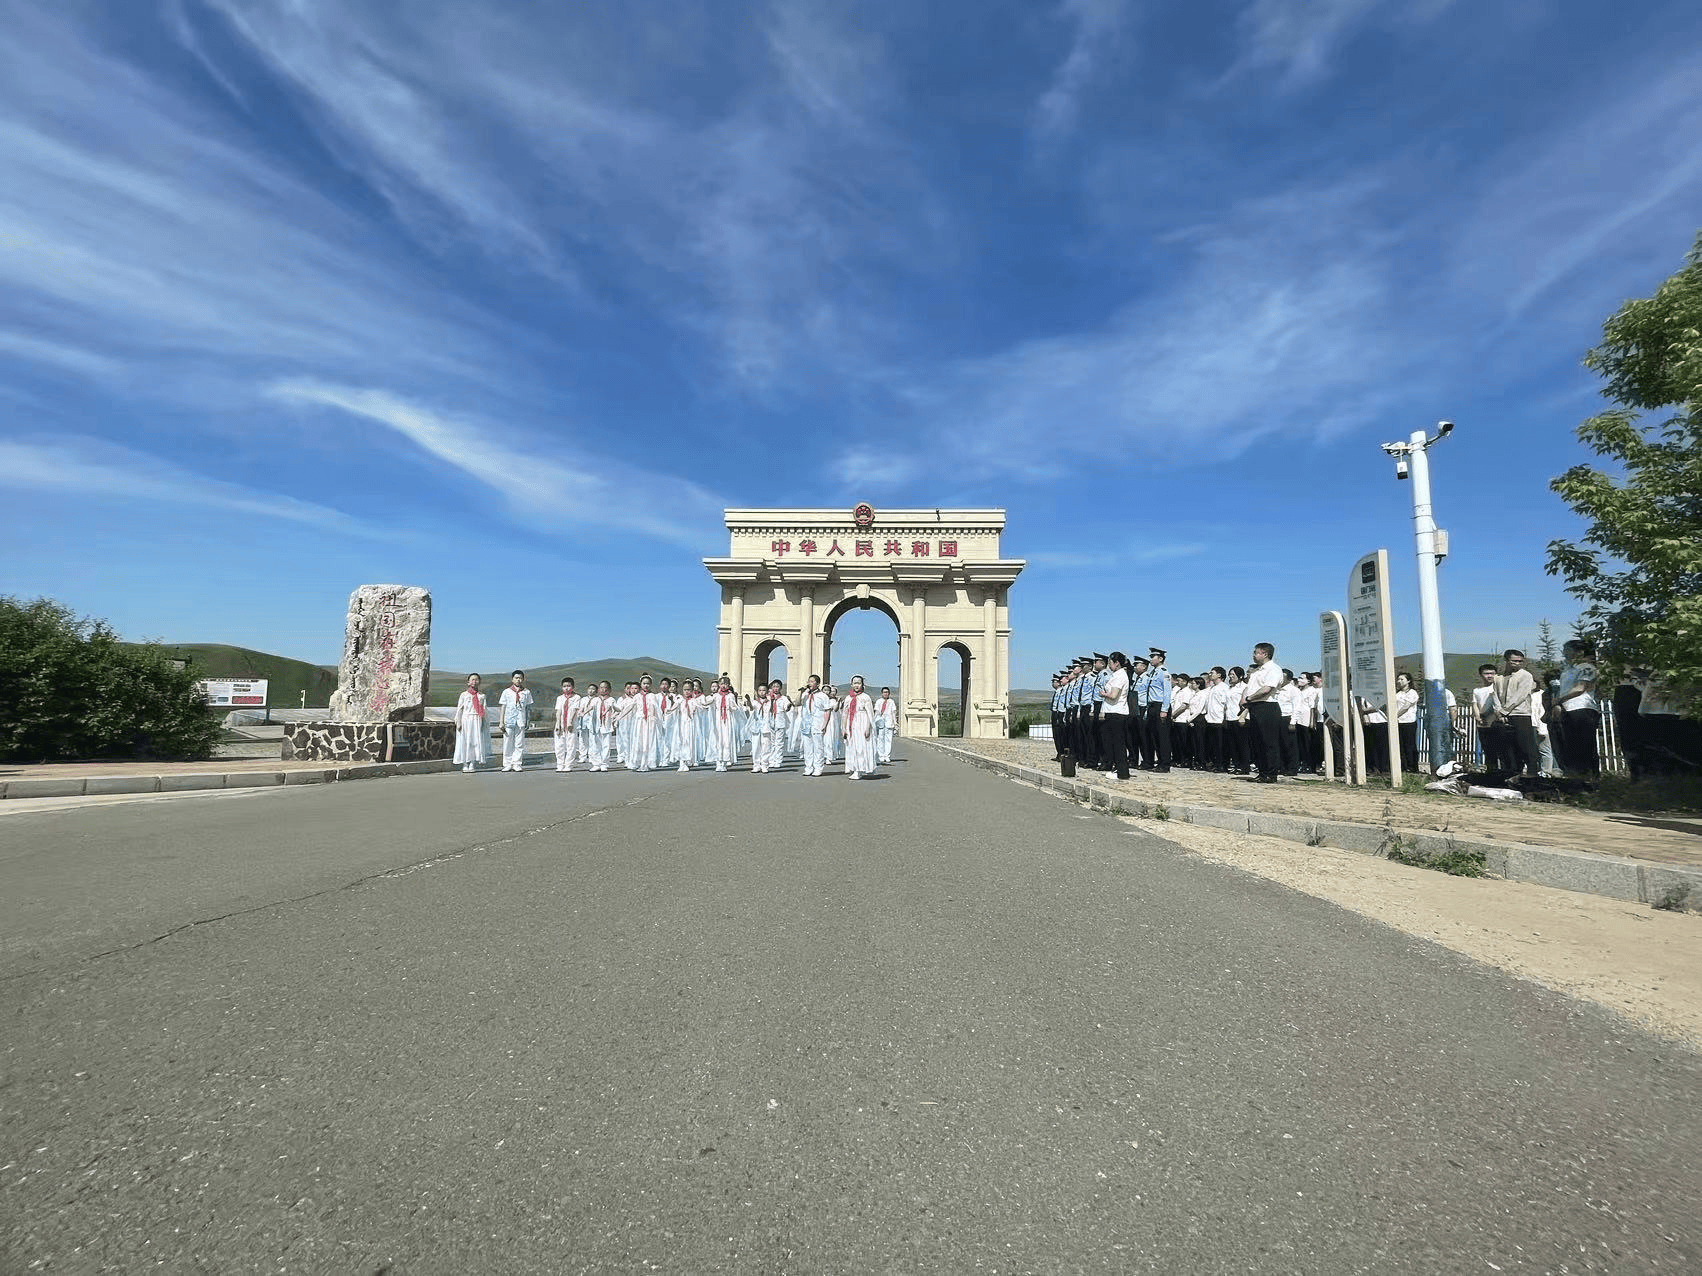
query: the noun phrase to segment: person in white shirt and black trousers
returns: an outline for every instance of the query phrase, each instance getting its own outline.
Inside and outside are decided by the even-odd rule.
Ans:
[[[1108,769],[1115,769],[1118,780],[1127,780],[1129,775],[1128,736],[1130,685],[1127,669],[1127,658],[1118,650],[1108,656],[1109,670],[1101,690],[1100,729],[1102,754]]]
[[[1253,750],[1253,763],[1258,769],[1258,783],[1277,783],[1281,765],[1281,735],[1283,728],[1282,714],[1276,695],[1283,682],[1283,670],[1274,663],[1274,644],[1258,643],[1253,650],[1253,666],[1247,673],[1245,703],[1250,722]]]
[[[1396,693],[1392,707],[1395,714],[1399,741],[1401,765],[1404,774],[1416,774],[1418,770],[1418,741],[1417,737],[1419,694],[1409,673],[1402,671],[1396,674]]]

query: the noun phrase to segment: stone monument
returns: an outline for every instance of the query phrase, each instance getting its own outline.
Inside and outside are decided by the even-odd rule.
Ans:
[[[331,721],[348,723],[423,721],[429,688],[431,594],[419,586],[362,585],[350,595],[337,689],[329,701]]]
[[[283,759],[347,762],[386,762],[444,759],[453,754],[454,723],[425,720],[430,672],[431,594],[424,588],[376,583],[359,587],[350,595],[338,685],[329,702],[329,721],[294,725],[285,732]]]

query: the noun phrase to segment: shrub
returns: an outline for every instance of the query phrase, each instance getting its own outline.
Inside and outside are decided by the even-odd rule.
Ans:
[[[36,761],[128,757],[208,758],[222,733],[219,720],[209,712],[191,671],[175,669],[165,651],[154,644],[124,645],[103,621],[79,617],[49,598],[26,602],[0,597],[0,761]]]

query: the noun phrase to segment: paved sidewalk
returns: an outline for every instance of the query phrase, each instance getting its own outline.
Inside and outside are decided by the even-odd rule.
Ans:
[[[1114,775],[1081,769],[1078,780],[1146,802],[1192,804],[1299,817],[1392,826],[1402,830],[1426,831],[1702,868],[1702,836],[1630,822],[1643,816],[1617,816],[1549,803],[1498,804],[1482,799],[1427,794],[1419,795],[1353,787],[1316,778],[1284,781],[1276,786],[1256,784],[1244,778],[1181,770],[1162,775],[1136,771],[1127,782],[1118,782]],[[984,756],[1058,775],[1050,742],[1019,740],[941,740],[945,744]]]

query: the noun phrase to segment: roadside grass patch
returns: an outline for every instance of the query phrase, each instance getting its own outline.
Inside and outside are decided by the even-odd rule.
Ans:
[[[1403,837],[1391,831],[1385,835],[1383,850],[1384,858],[1397,863],[1443,872],[1449,875],[1467,877],[1482,877],[1486,875],[1486,857],[1483,852],[1459,849],[1438,853],[1427,853],[1420,850],[1415,839]]]

